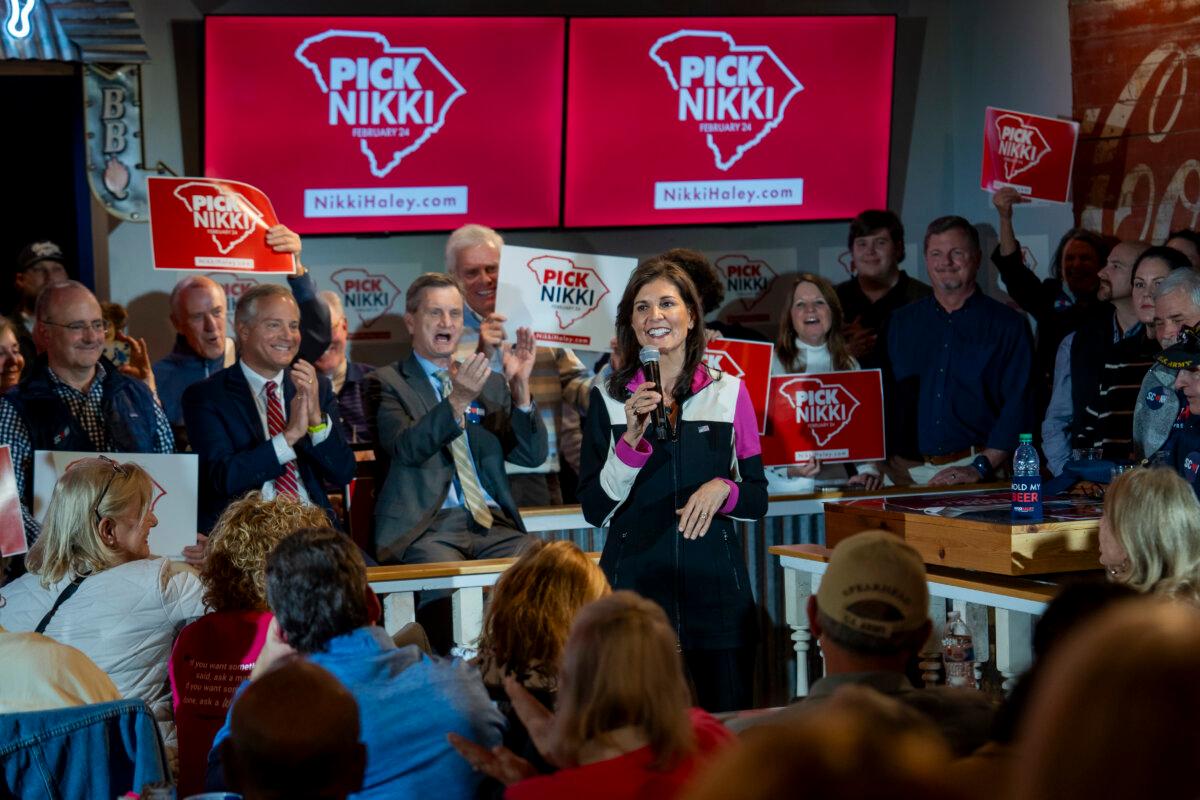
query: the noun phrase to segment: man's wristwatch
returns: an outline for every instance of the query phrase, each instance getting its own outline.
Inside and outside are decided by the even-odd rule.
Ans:
[[[988,458],[983,455],[978,455],[971,464],[979,474],[981,481],[988,482],[994,477],[994,470]]]

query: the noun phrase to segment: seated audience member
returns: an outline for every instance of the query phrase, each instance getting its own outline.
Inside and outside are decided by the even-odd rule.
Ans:
[[[0,682],[0,714],[32,712],[114,701],[123,699],[111,679],[77,648],[61,644],[39,633],[29,632],[9,632],[0,626],[0,662],[3,666],[3,678]]]
[[[448,738],[471,765],[508,785],[507,800],[538,798],[675,798],[697,768],[733,737],[716,719],[700,709],[689,709],[690,697],[674,633],[662,608],[630,591],[619,591],[585,606],[575,619],[563,656],[557,707],[552,714],[510,677],[504,682],[516,709],[542,755],[560,770],[550,775],[537,775],[533,765],[504,748],[488,749],[454,734]]]
[[[1175,385],[1178,367],[1170,367],[1162,362],[1160,353],[1159,362],[1148,371],[1142,382],[1139,401],[1134,411],[1134,440],[1143,456],[1151,456],[1161,449],[1172,434],[1185,426],[1190,414],[1181,390]],[[1154,293],[1156,335],[1162,348],[1168,348],[1176,343],[1184,329],[1200,326],[1200,276],[1195,270],[1176,268],[1162,281]],[[1177,264],[1181,259],[1168,248],[1162,248],[1164,260],[1175,259]]]
[[[318,372],[330,380],[338,403],[340,416],[346,441],[351,444],[368,443],[373,441],[370,430],[371,422],[368,418],[367,393],[367,377],[375,368],[349,360],[347,348],[348,323],[340,294],[326,290],[319,293],[319,297],[329,310],[331,340],[328,349],[313,363]]]
[[[247,800],[289,800],[302,797],[317,800],[342,800],[363,787],[367,758],[366,746],[360,739],[360,715],[356,699],[330,672],[315,664],[296,658],[284,659],[248,686],[230,712],[230,734],[223,744],[223,760],[227,786]]]
[[[1038,332],[1035,359],[1038,378],[1030,383],[1031,389],[1039,394],[1036,407],[1040,412],[1048,401],[1051,376],[1055,366],[1055,355],[1064,336],[1076,329],[1085,317],[1087,308],[1095,304],[1100,283],[1098,274],[1109,256],[1110,246],[1097,234],[1082,228],[1072,228],[1063,235],[1051,260],[1050,277],[1042,280],[1025,264],[1020,244],[1015,235],[1012,219],[1014,204],[1029,202],[1014,189],[1005,187],[991,196],[999,218],[999,242],[991,257],[1009,294],[1020,307],[1035,319]]]
[[[171,453],[175,446],[170,425],[146,384],[125,375],[101,355],[106,327],[96,297],[85,287],[75,281],[48,286],[37,299],[34,336],[43,352],[17,387],[0,397],[0,444],[9,444],[28,538],[33,542],[40,528],[31,515],[33,454],[34,450]]]
[[[1138,297],[1149,305],[1144,322],[1133,295],[1132,272],[1138,258],[1150,246],[1142,242],[1126,241],[1114,245],[1099,275],[1098,304],[1082,317],[1077,328],[1064,336],[1056,354],[1050,399],[1041,425],[1042,447],[1047,466],[1053,475],[1059,475],[1071,455],[1071,437],[1078,432],[1077,422],[1084,420],[1086,405],[1095,395],[1098,378],[1110,344],[1114,346],[1127,340],[1139,341],[1144,334],[1154,339],[1153,312],[1153,293],[1141,291]]]
[[[924,248],[933,288],[933,295],[896,311],[888,328],[888,349],[895,390],[915,392],[919,399],[916,435],[924,463],[893,453],[888,466],[895,482],[941,485],[973,483],[992,479],[1008,462],[1020,433],[1032,429],[1033,417],[1028,389],[1032,367],[1032,350],[1028,324],[1021,315],[984,294],[976,283],[981,255],[977,230],[964,218],[951,216],[934,220],[927,228]]]
[[[204,275],[188,275],[176,284],[170,295],[170,321],[177,334],[172,351],[153,365],[160,399],[169,420],[178,433],[186,433],[182,404],[183,393],[188,387],[233,364],[236,357],[234,343],[227,336],[227,301],[224,288]],[[278,225],[266,230],[265,241],[275,252],[295,254],[296,273],[286,278],[299,312],[301,338],[298,357],[312,363],[324,353],[330,342],[330,322],[327,308],[318,301],[313,279],[299,262],[302,244],[299,236],[284,226]]]
[[[65,258],[58,245],[50,241],[38,241],[28,244],[19,254],[13,280],[15,303],[8,318],[13,325],[26,368],[31,371],[38,352],[33,334],[36,318],[35,312],[38,296],[46,286],[69,281]]]
[[[1173,270],[1187,268],[1187,263],[1176,253],[1165,248],[1149,248],[1139,257],[1132,270],[1131,291],[1139,322],[1137,335],[1123,338],[1108,349],[1095,379],[1095,390],[1091,400],[1085,403],[1081,416],[1072,427],[1075,431],[1071,441],[1072,448],[1101,448],[1104,460],[1129,461],[1143,457],[1133,440],[1133,413],[1139,402],[1139,387],[1149,369],[1156,363],[1155,357],[1162,349],[1155,335],[1153,294]]]
[[[25,360],[18,341],[15,327],[12,321],[3,316],[0,320],[0,393],[8,391],[18,384],[25,365]]]
[[[510,676],[546,707],[554,708],[562,653],[572,623],[581,607],[610,593],[607,579],[596,563],[570,541],[557,541],[528,549],[498,580],[485,611],[477,664],[489,695],[509,720],[503,743],[516,754],[544,767],[503,686],[504,678]]]
[[[1182,477],[1165,468],[1140,468],[1121,474],[1112,483],[1104,499],[1104,512],[1100,524],[1100,562],[1112,580],[1123,583],[1141,592],[1152,592],[1200,602],[1200,502]]]
[[[459,364],[452,358],[463,327],[463,292],[456,278],[441,273],[427,273],[414,280],[406,294],[405,323],[413,340],[410,357],[374,371],[372,391],[378,393],[378,453],[390,464],[376,503],[375,556],[383,563],[422,563],[518,555],[528,539],[503,466],[505,459],[524,466],[539,466],[546,458],[546,428],[532,401],[529,378],[534,361],[533,339],[528,329],[520,329],[516,345],[504,354],[504,374],[493,372],[487,356],[479,352]]]
[[[1200,762],[1200,742],[1195,723],[1200,694],[1195,676],[1200,672],[1200,613],[1193,605],[1146,598],[1117,604],[1069,638],[1048,661],[1029,702],[1030,711],[1018,733],[1013,797],[1025,800],[1091,800],[1095,798],[1158,798],[1190,795],[1195,781],[1195,765]]]
[[[237,684],[253,666],[265,641],[270,615],[267,604],[265,567],[268,554],[282,539],[301,528],[328,527],[329,521],[322,509],[282,495],[265,501],[259,491],[252,491],[227,507],[214,525],[199,572],[209,613],[182,629],[172,651],[169,675],[179,744],[178,786],[181,794],[197,793],[203,789],[206,761],[214,737],[225,719],[225,708]],[[197,680],[197,673],[209,673],[206,680]]]
[[[864,687],[844,686],[816,710],[786,728],[766,727],[751,729],[740,737],[740,746],[730,748],[694,777],[683,797],[687,800],[724,800],[733,796],[743,800],[774,800],[785,797],[826,798],[853,798],[857,800],[947,800],[961,796],[946,785],[943,773],[949,763],[950,754],[940,734],[927,719],[906,705]]]
[[[504,465],[516,506],[520,507],[558,505],[564,502],[560,477],[567,465],[578,474],[582,437],[580,415],[586,413],[593,377],[570,348],[534,346],[534,365],[530,374],[530,393],[547,435],[547,451],[540,464],[529,466],[508,459]],[[488,355],[493,371],[505,373],[504,354],[512,351],[503,344],[508,337],[504,316],[496,313],[496,291],[503,238],[494,230],[479,224],[467,224],[451,233],[445,247],[446,273],[457,278],[463,290],[465,304],[462,331],[454,352],[455,361],[466,362],[476,351]]]
[[[473,798],[481,777],[458,758],[444,737],[448,730],[494,747],[500,745],[504,719],[489,701],[479,676],[466,662],[428,658],[415,645],[398,649],[378,624],[380,606],[367,581],[366,568],[358,549],[345,537],[333,530],[308,528],[284,538],[267,558],[267,600],[275,618],[249,682],[239,689],[238,698],[281,657],[295,652],[330,672],[358,701],[361,718],[359,739],[367,746],[367,766],[359,798],[423,797]],[[215,738],[209,773],[210,788],[217,788],[223,742],[231,735],[230,719]]]
[[[1009,800],[1013,770],[1016,765],[1013,745],[1018,727],[1030,712],[1029,700],[1038,678],[1048,658],[1069,635],[1116,603],[1136,597],[1137,593],[1126,585],[1094,581],[1066,585],[1047,607],[1042,617],[1037,620],[1032,641],[1034,664],[1019,677],[996,714],[989,741],[967,757],[956,760],[949,767],[947,775],[956,787],[972,786],[972,797],[982,800]]]
[[[1164,464],[1174,469],[1199,493],[1200,485],[1196,480],[1197,464],[1200,460],[1200,325],[1183,330],[1175,342],[1156,356],[1157,365],[1147,376],[1147,383],[1159,375],[1175,373],[1169,389],[1162,387],[1149,389],[1164,407],[1167,400],[1178,394],[1179,408],[1164,443],[1149,459],[1153,463]],[[1145,394],[1138,408],[1144,408],[1151,396]],[[1139,432],[1135,416],[1135,436]],[[1157,424],[1161,427],[1166,420],[1159,419]],[[1149,416],[1151,412],[1147,410],[1142,416]]]
[[[234,315],[240,356],[235,364],[189,386],[183,394],[183,411],[191,444],[199,456],[200,486],[198,522],[200,532],[207,533],[224,507],[234,498],[257,488],[267,500],[281,493],[320,507],[334,520],[334,513],[321,481],[343,486],[355,475],[354,456],[343,438],[336,400],[329,382],[319,377],[311,363],[297,357],[301,339],[299,308],[291,292],[276,284],[260,284],[241,295]]]
[[[1193,269],[1200,270],[1200,233],[1189,229],[1182,229],[1170,232],[1164,246],[1177,250],[1185,256]]]
[[[11,631],[36,631],[80,650],[111,678],[124,698],[143,698],[158,721],[168,748],[175,747],[167,675],[168,656],[176,634],[184,623],[205,613],[201,583],[192,568],[150,555],[147,536],[158,520],[152,509],[161,491],[141,467],[132,463],[121,464],[102,458],[85,458],[71,465],[61,476],[48,505],[43,532],[26,557],[29,573],[0,589],[0,624]]]
[[[919,553],[895,535],[884,531],[864,531],[843,541],[834,548],[817,594],[809,597],[807,611],[810,628],[825,658],[825,675],[813,684],[807,696],[780,712],[751,719],[746,725],[789,725],[811,713],[812,709],[830,698],[843,685],[862,685],[897,699],[927,715],[938,727],[957,756],[969,753],[985,741],[994,710],[983,694],[967,689],[940,687],[917,689],[909,682],[905,671],[929,638],[931,627],[925,567]]]
[[[819,373],[859,369],[859,363],[848,351],[843,334],[843,319],[841,306],[833,286],[826,278],[810,273],[802,273],[795,280],[786,311],[780,315],[770,374]],[[847,484],[873,490],[881,485],[878,466],[874,464],[855,464],[855,474],[850,476],[845,465],[830,465],[823,467],[817,459],[792,467],[773,467],[766,470],[770,493],[810,492],[816,484]]]
[[[932,291],[928,285],[907,275],[898,265],[905,259],[904,228],[898,216],[890,210],[865,210],[851,221],[847,236],[847,245],[851,258],[851,278],[837,285],[836,289],[846,323],[842,332],[849,352],[865,368],[881,368],[887,359],[886,328],[889,318],[895,310],[930,295]]]

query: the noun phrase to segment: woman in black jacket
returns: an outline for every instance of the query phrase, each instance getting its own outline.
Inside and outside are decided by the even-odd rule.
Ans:
[[[594,387],[582,451],[579,495],[586,520],[609,529],[600,564],[614,589],[631,589],[661,604],[673,625],[701,707],[714,712],[749,707],[757,624],[742,543],[735,520],[756,520],[766,515],[767,497],[757,422],[746,388],[737,378],[703,366],[706,339],[700,302],[694,285],[679,266],[662,258],[639,265],[632,275],[619,305],[616,324],[621,367],[603,387]],[[646,379],[639,362],[639,348],[657,348],[662,390]],[[661,400],[668,419],[660,438],[649,419]]]

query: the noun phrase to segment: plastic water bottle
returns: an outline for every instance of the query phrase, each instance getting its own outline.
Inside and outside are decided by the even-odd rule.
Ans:
[[[957,610],[949,612],[942,641],[943,649],[943,660],[946,686],[956,687],[977,688],[974,671],[975,661],[972,635]]]
[[[1011,511],[1013,522],[1037,522],[1042,520],[1043,513],[1040,465],[1040,460],[1036,449],[1032,443],[1032,434],[1024,433],[1019,435],[1019,445],[1014,455],[1012,477]]]

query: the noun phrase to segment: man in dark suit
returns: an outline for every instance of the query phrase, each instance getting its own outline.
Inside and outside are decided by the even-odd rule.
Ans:
[[[199,530],[206,533],[229,502],[250,490],[259,489],[267,499],[284,493],[321,507],[335,519],[321,480],[344,486],[353,476],[356,462],[341,433],[336,401],[329,380],[319,378],[312,364],[296,357],[301,339],[298,305],[289,290],[273,283],[254,287],[240,298],[235,311],[235,328],[240,348],[240,361],[187,388],[183,396],[183,412],[189,438],[200,459]]]
[[[442,273],[427,273],[414,280],[406,295],[405,323],[411,335],[413,351],[408,358],[377,370],[371,378],[372,396],[377,403],[378,451],[390,465],[376,504],[375,554],[381,563],[421,563],[515,555],[527,537],[504,468],[504,461],[531,467],[542,464],[548,455],[547,432],[531,398],[529,379],[535,358],[533,337],[528,329],[518,329],[516,344],[502,353],[503,374],[492,371],[487,355],[476,353],[460,364],[452,358],[463,329],[463,292],[456,278]]]

